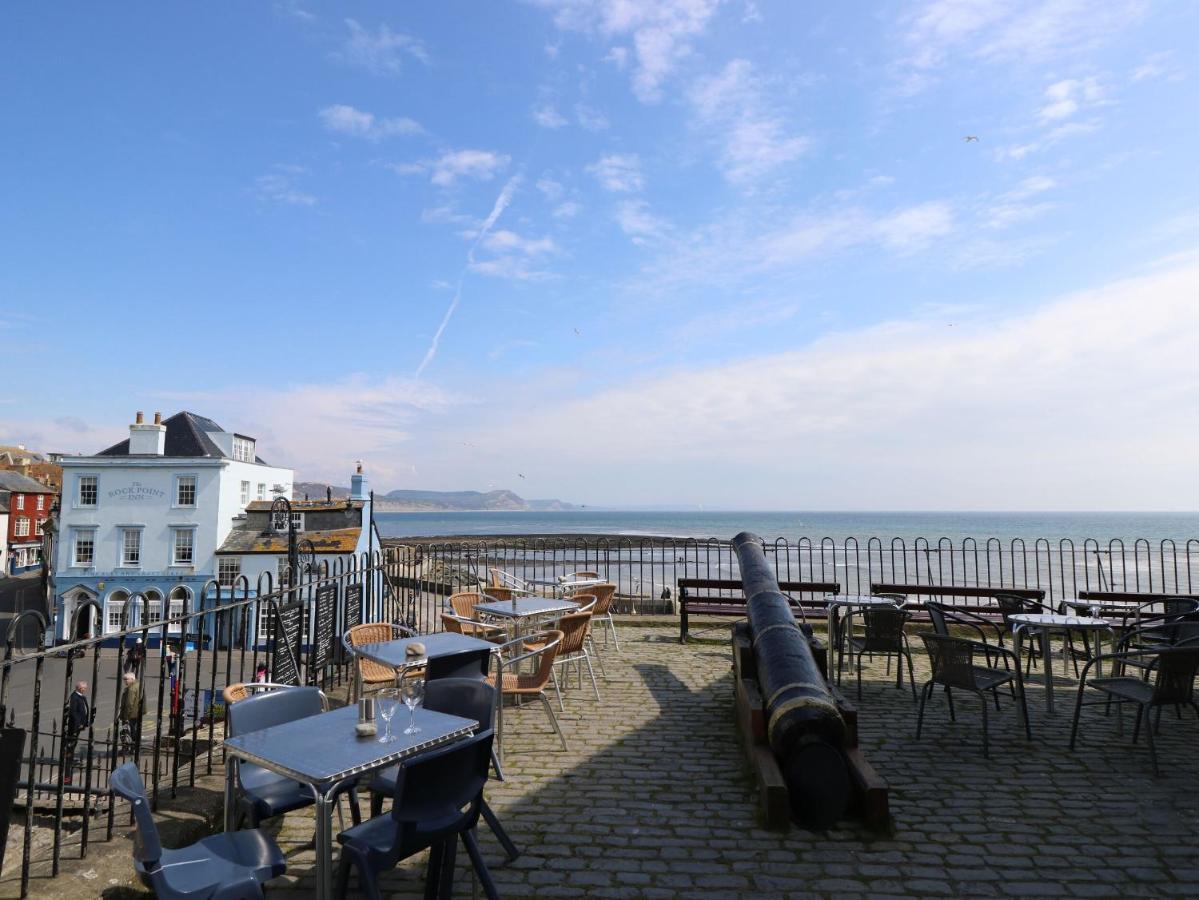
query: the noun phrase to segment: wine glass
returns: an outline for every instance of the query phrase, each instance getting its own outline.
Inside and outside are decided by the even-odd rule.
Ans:
[[[410,719],[408,727],[403,731],[405,735],[418,734],[421,730],[415,723],[415,710],[422,702],[424,690],[424,680],[416,678],[404,679],[401,689],[401,695],[404,703],[410,710]]]
[[[379,738],[379,743],[389,743],[398,739],[391,733],[391,721],[397,708],[399,700],[399,691],[390,688],[379,691],[377,703],[379,714],[385,723],[385,734]]]

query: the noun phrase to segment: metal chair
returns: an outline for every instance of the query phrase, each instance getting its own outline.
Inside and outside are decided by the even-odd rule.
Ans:
[[[133,854],[135,869],[142,884],[151,889],[157,897],[169,900],[192,900],[199,897],[211,900],[243,900],[263,897],[263,883],[286,872],[285,858],[281,850],[269,836],[258,829],[214,834],[183,848],[167,849],[162,847],[143,784],[135,763],[129,762],[116,769],[110,779],[111,790],[131,804],[136,828],[133,837]]]
[[[989,756],[988,714],[986,692],[992,693],[996,709],[999,709],[998,688],[1014,679],[1018,688],[1020,707],[1027,738],[1032,740],[1024,687],[1019,662],[1012,651],[975,641],[943,635],[922,633],[920,637],[924,643],[930,659],[932,675],[921,690],[916,737],[920,738],[926,703],[938,683],[946,688],[951,721],[956,721],[952,695],[952,690],[959,689],[971,692],[981,698],[983,715],[983,750],[985,758]],[[991,654],[1001,654],[1015,662],[1014,670],[1006,668],[1002,670],[974,665],[974,653],[982,651],[989,661]]]
[[[342,848],[335,893],[339,897],[347,897],[350,869],[357,870],[360,890],[371,898],[382,898],[376,878],[400,861],[431,847],[426,873],[426,897],[451,895],[457,842],[460,838],[466,847],[475,872],[489,900],[500,898],[477,844],[475,830],[483,805],[483,789],[487,780],[493,732],[486,729],[475,736],[415,757],[398,769],[390,813],[373,818],[338,835]]]
[[[1052,613],[1051,609],[1038,601],[1026,598],[1016,594],[1000,593],[994,594],[994,599],[1002,617],[1005,631],[1010,634],[1012,630],[1011,616],[1019,614],[1037,614]],[[1028,657],[1025,667],[1025,676],[1029,675],[1032,667],[1037,661],[1040,653],[1039,642],[1033,639],[1027,643]],[[1072,639],[1067,635],[1072,652],[1073,650]],[[1002,646],[1003,637],[1001,633],[1000,640]]]
[[[583,606],[580,611],[562,616],[558,623],[558,630],[562,635],[551,671],[551,679],[559,702],[560,710],[565,711],[562,693],[562,684],[556,674],[558,667],[564,667],[569,678],[569,665],[573,662],[577,665],[580,689],[582,685],[582,666],[586,664],[597,701],[601,700],[589,652],[587,648],[592,619],[590,608],[594,603]],[[525,640],[525,646],[531,649],[537,649],[544,644],[545,640],[531,638]]]
[[[517,698],[518,705],[527,697],[534,697],[540,700],[565,752],[569,747],[545,691],[550,679],[556,654],[563,637],[562,631],[552,630],[539,635],[515,639],[502,646],[496,672],[488,676],[488,683],[499,686],[500,699],[497,705],[497,729],[498,757],[502,763],[503,755],[504,710],[503,697],[510,696]],[[506,661],[502,655],[502,650],[511,647],[519,647],[527,641],[539,641],[540,645],[536,649],[520,654]],[[536,669],[531,673],[520,673],[520,667],[523,662],[537,660]]]
[[[506,635],[505,629],[479,621],[474,610],[477,605],[486,601],[481,593],[473,591],[465,591],[451,594],[447,601],[453,615],[459,619],[461,626],[461,633],[482,639],[489,640]]]
[[[239,787],[237,799],[237,821],[248,820],[251,828],[256,828],[262,820],[313,804],[314,798],[309,787],[258,765],[240,760],[230,760],[229,764],[236,766],[236,776]],[[289,687],[256,695],[229,705],[226,711],[226,733],[231,737],[319,714],[326,709],[325,697],[316,687]],[[356,789],[350,786],[349,792],[352,821],[359,822],[359,814]]]
[[[396,672],[393,668],[357,655],[355,648],[364,645],[414,637],[416,632],[405,626],[388,622],[374,622],[353,626],[343,634],[342,643],[348,654],[355,659],[355,678],[353,699],[360,697],[367,686],[395,685]]]
[[[473,678],[446,678],[426,683],[423,705],[426,709],[475,720],[483,730],[494,728],[496,691],[490,684]],[[374,775],[370,783],[372,817],[381,814],[384,797],[393,796],[399,765]],[[508,861],[514,861],[520,853],[487,803],[483,798],[480,813],[505,850]],[[492,765],[502,780],[493,745],[491,756]]]
[[[1199,707],[1194,700],[1194,683],[1199,667],[1199,640],[1192,640],[1176,646],[1153,650],[1138,650],[1097,656],[1086,664],[1080,681],[1073,719],[1070,742],[1071,751],[1075,748],[1081,710],[1084,705],[1132,703],[1138,705],[1132,740],[1136,743],[1142,723],[1144,723],[1154,774],[1160,775],[1153,732],[1160,728],[1160,710],[1166,706],[1191,706],[1199,716]],[[1106,677],[1086,678],[1092,667],[1105,661],[1110,661],[1114,672],[1120,673],[1129,662],[1145,669],[1145,678],[1119,674]],[[1100,700],[1084,701],[1085,688],[1089,685],[1107,696]],[[1149,722],[1154,709],[1158,711],[1155,722]]]
[[[902,689],[903,660],[907,660],[913,703],[917,699],[912,659],[904,627],[911,617],[907,611],[900,609],[878,608],[866,608],[862,613],[864,631],[860,636],[848,635],[848,640],[856,659],[857,683],[857,699],[862,700],[862,657],[864,653],[873,654],[878,653],[896,657],[896,687]]]
[[[611,609],[616,594],[617,586],[611,582],[606,584],[592,585],[585,588],[586,593],[595,597],[595,606],[593,610],[593,629],[602,626],[606,629],[604,646],[607,650],[609,634],[617,652],[621,652]],[[602,671],[603,665],[601,659],[600,663]]]

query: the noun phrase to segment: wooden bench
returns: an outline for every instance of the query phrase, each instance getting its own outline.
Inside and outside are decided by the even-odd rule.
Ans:
[[[993,599],[998,595],[1010,595],[1043,603],[1047,592],[1044,589],[913,584],[871,583],[871,594],[903,594],[909,596],[936,598],[964,597]],[[983,614],[987,612],[999,612],[994,608],[972,606],[967,608],[972,612]],[[918,601],[902,604],[906,609],[920,609],[924,605]]]
[[[1092,600],[1111,603],[1125,603],[1133,606],[1164,601],[1168,599],[1182,598],[1194,600],[1199,600],[1199,594],[1187,593],[1150,593],[1106,591],[1078,591],[1078,600]]]
[[[741,580],[685,578],[678,580],[680,623],[680,643],[686,643],[689,629],[689,614],[701,615],[743,617],[748,613],[744,596],[728,596],[710,593],[695,593],[699,591],[744,591]],[[801,593],[840,594],[840,585],[835,582],[779,582],[780,591],[786,594]],[[805,603],[790,597],[792,607],[800,611],[802,618],[804,606],[817,606],[815,602]]]

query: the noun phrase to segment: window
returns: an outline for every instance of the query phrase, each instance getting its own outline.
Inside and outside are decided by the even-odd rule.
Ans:
[[[187,603],[190,596],[186,588],[180,587],[173,589],[170,595],[168,618],[176,618],[183,615],[185,603]],[[179,625],[173,625],[170,629],[178,630]]]
[[[45,495],[37,495],[37,505],[36,507],[38,511],[43,511],[45,508]]]
[[[126,567],[135,567],[140,566],[140,555],[142,540],[142,529],[128,528],[123,530],[122,539],[121,566]]]
[[[14,533],[16,537],[24,537],[29,535],[30,525],[30,520],[25,517],[16,518],[15,525],[15,529]]]
[[[36,520],[35,531],[38,536],[44,535],[45,518]]]
[[[107,606],[106,615],[106,632],[119,632],[122,628],[122,622],[125,604],[124,601],[114,601],[110,600]]]
[[[241,561],[240,557],[220,557],[218,563],[218,580],[220,585],[226,587],[232,587],[237,579],[241,572]]]
[[[157,591],[152,590],[145,592],[146,599],[144,617],[143,615],[144,624],[150,625],[161,621],[163,607],[161,595]]]
[[[182,507],[194,507],[196,504],[196,492],[197,480],[195,475],[179,475],[176,480],[176,505]]]
[[[256,493],[257,500],[266,500],[266,483],[258,483],[257,486],[257,495]]]
[[[174,529],[173,556],[172,565],[185,565],[189,566],[194,564],[194,533],[192,529]]]
[[[254,441],[248,439],[234,436],[233,441],[233,456],[235,460],[251,463],[255,462]]]
[[[73,566],[92,566],[94,561],[94,553],[95,531],[90,529],[75,531],[73,546]]]
[[[25,494],[16,494],[16,510],[24,510],[25,506]]]
[[[251,483],[248,481],[241,481],[240,486],[240,501],[242,508],[249,504],[250,498]]]
[[[94,475],[81,475],[78,480],[78,505],[82,507],[94,507],[97,505],[98,493],[98,477]]]
[[[272,520],[272,530],[283,533],[288,532],[288,520],[286,511],[281,510],[274,512]],[[291,512],[290,517],[292,526],[296,532],[302,532],[304,529],[304,514],[300,512]]]

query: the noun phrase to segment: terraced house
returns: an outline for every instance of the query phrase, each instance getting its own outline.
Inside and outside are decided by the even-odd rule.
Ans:
[[[52,511],[56,491],[31,478],[13,471],[0,470],[0,508],[8,514],[7,528],[0,532],[0,571],[17,574],[31,570],[41,565],[42,557],[43,529]]]
[[[159,413],[148,424],[138,412],[128,439],[91,456],[63,456],[63,490],[54,585],[55,605],[54,639],[65,642],[87,630],[87,616],[80,617],[75,636],[70,630],[80,604],[92,599],[101,605],[104,633],[196,609],[205,583],[218,576],[216,552],[238,524],[245,521],[247,506],[279,496],[290,498],[294,479],[292,470],[270,465],[257,455],[255,438],[225,429],[211,419],[184,411],[163,420]],[[132,604],[126,616],[126,603],[139,591],[147,602]]]

